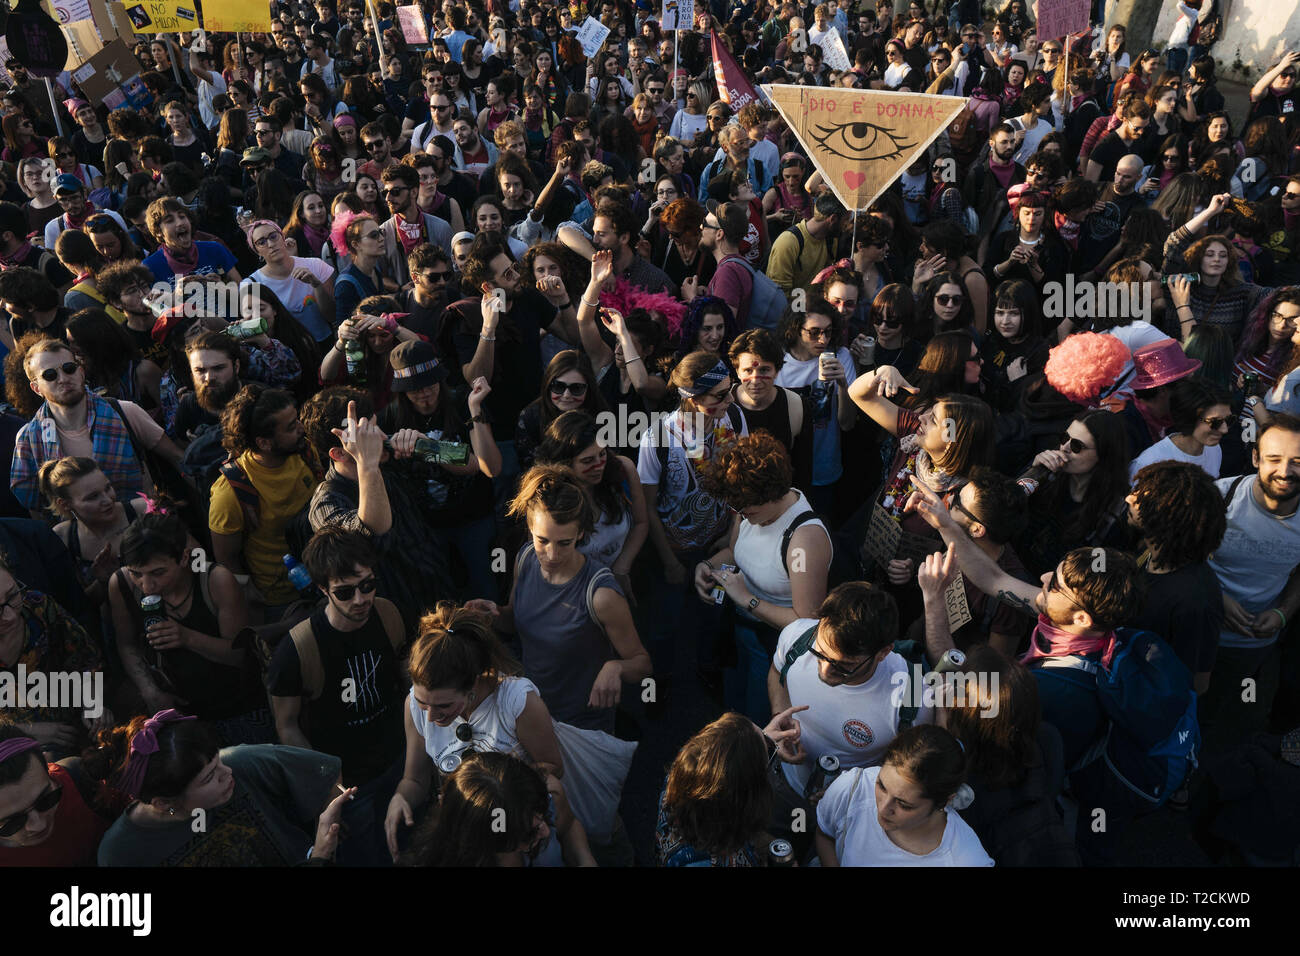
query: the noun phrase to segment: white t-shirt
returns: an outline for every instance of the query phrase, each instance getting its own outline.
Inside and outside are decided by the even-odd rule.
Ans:
[[[782,764],[787,780],[796,791],[802,793],[818,759],[824,754],[835,754],[844,769],[872,766],[880,762],[888,745],[898,733],[899,704],[907,684],[907,662],[899,654],[891,653],[880,664],[870,680],[860,685],[827,686],[819,677],[817,658],[807,651],[793,663],[787,675],[786,686],[792,705],[809,705],[809,710],[800,713],[801,742],[810,757],[802,764]],[[797,619],[782,630],[773,659],[773,665],[780,673],[787,652],[806,631],[818,623],[817,619]],[[921,707],[914,724],[933,723],[932,708]]]
[[[65,214],[62,213],[46,224],[44,232],[44,248],[52,254],[55,249],[55,244],[59,236],[67,227],[65,223]],[[107,215],[120,225],[124,232],[127,228],[125,222],[117,212],[105,209],[96,211],[93,215]]]
[[[220,72],[211,71],[212,82],[200,79],[198,85],[199,111],[205,126],[210,130],[217,128],[220,122],[220,115],[213,109],[213,100],[216,95],[226,92],[227,86],[225,81]]]
[[[946,823],[940,843],[930,854],[918,855],[903,849],[891,841],[879,824],[875,794],[879,767],[844,772],[833,782],[817,806],[818,828],[835,840],[836,854],[842,866],[939,867],[991,867],[995,862],[985,851],[974,831],[951,809],[945,811]]]
[[[530,693],[541,698],[538,689],[530,680],[520,677],[506,677],[473,711],[468,722],[460,716],[444,728],[429,720],[415,701],[413,694],[408,693],[407,703],[416,730],[424,738],[426,751],[436,764],[443,757],[468,751],[505,753],[520,756],[525,754],[516,734],[517,721],[525,706]],[[473,734],[469,741],[461,741],[457,736],[457,728],[467,722]]]
[[[1026,129],[1022,145],[1015,155],[1014,161],[1022,165],[1036,152],[1041,141],[1054,130],[1053,124],[1041,116],[1034,127]],[[1018,119],[1014,126],[1021,126]]]
[[[1222,461],[1222,449],[1219,445],[1205,446],[1199,456],[1193,456],[1184,452],[1175,445],[1171,436],[1167,436],[1145,450],[1131,463],[1129,472],[1130,484],[1134,484],[1137,472],[1147,465],[1164,461],[1176,461],[1198,465],[1213,479],[1218,479]]]
[[[246,281],[255,281],[269,288],[315,341],[319,342],[332,338],[334,329],[318,308],[316,289],[308,283],[294,277],[276,278],[267,276],[264,268],[256,271]],[[293,256],[293,270],[304,268],[323,283],[327,283],[334,275],[334,269],[319,258]]]

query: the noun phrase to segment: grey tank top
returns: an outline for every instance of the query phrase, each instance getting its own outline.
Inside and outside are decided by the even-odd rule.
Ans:
[[[530,542],[521,549],[516,560],[518,571],[513,605],[516,627],[520,638],[525,676],[535,683],[553,718],[577,727],[614,733],[614,708],[589,708],[590,690],[603,664],[618,655],[601,628],[590,616],[586,598],[589,584],[594,576],[604,573],[596,588],[608,587],[623,595],[621,587],[607,570],[588,558],[577,574],[563,585],[552,585],[543,579],[537,557]]]

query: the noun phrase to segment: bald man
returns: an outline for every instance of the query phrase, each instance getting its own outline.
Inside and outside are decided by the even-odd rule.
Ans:
[[[1140,156],[1128,153],[1117,161],[1111,182],[1104,187],[1092,212],[1085,221],[1082,227],[1075,265],[1078,272],[1091,271],[1119,240],[1119,233],[1132,209],[1144,203],[1136,190],[1145,164]]]

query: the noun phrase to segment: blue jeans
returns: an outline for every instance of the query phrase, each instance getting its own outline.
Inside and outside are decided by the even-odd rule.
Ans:
[[[1169,70],[1176,73],[1181,76],[1184,72],[1189,61],[1189,47],[1182,45],[1166,49],[1167,66]]]
[[[512,440],[496,440],[502,459],[502,472],[492,479],[493,484],[497,518],[499,522],[504,522],[504,515],[509,502],[514,495],[520,471],[519,459],[513,438]]]
[[[441,547],[454,546],[465,562],[468,574],[468,597],[496,600],[499,591],[491,568],[491,544],[496,529],[493,516],[485,516],[462,525],[439,528],[435,533]]]
[[[771,707],[767,690],[767,678],[772,664],[772,653],[766,650],[751,622],[737,618],[734,631],[738,659],[736,665],[727,669],[724,675],[724,699],[727,709],[739,711],[761,726],[765,725],[771,717]]]

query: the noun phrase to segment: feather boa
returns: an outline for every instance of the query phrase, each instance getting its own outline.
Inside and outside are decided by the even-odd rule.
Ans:
[[[676,337],[679,331],[687,310],[686,305],[667,293],[650,293],[620,277],[616,279],[613,290],[601,292],[600,301],[603,306],[617,310],[626,316],[631,310],[642,309],[662,315],[671,337]]]

